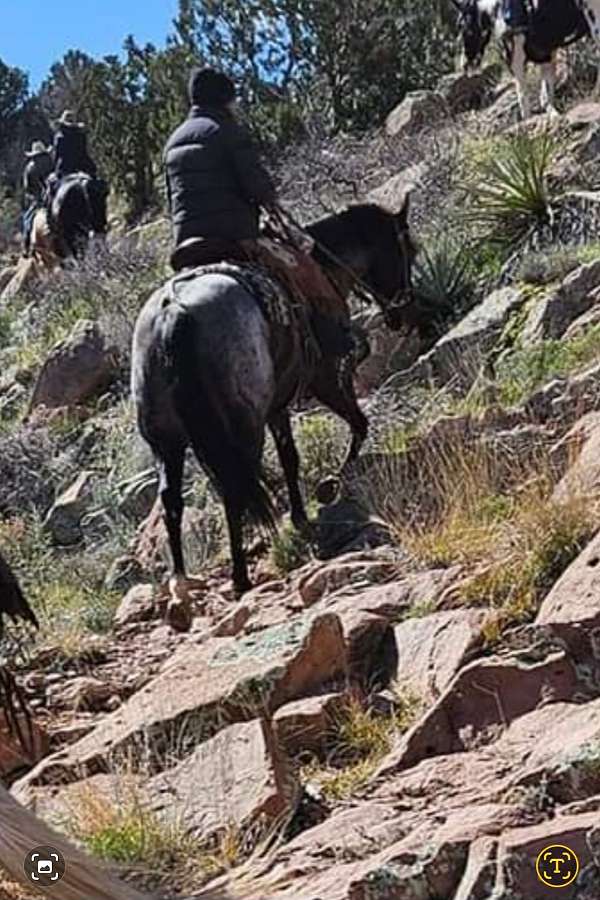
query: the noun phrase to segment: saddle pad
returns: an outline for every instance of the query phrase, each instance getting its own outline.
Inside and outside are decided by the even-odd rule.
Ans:
[[[271,277],[259,266],[249,263],[242,264],[222,262],[188,269],[176,274],[165,286],[170,299],[177,301],[177,290],[179,286],[203,275],[220,274],[231,277],[258,300],[268,321],[286,327],[298,324],[302,318],[299,306],[280,283]]]

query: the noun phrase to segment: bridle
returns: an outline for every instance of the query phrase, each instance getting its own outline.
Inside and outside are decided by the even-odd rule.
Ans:
[[[392,299],[386,297],[370,286],[346,263],[316,238],[308,235],[313,244],[337,268],[349,277],[352,286],[351,290],[360,301],[366,305],[370,306],[374,303],[380,307],[385,317],[394,312],[398,312],[410,305],[413,299],[410,287],[399,289]],[[410,285],[410,230],[408,225],[400,226],[394,218],[394,229],[401,254],[405,284]],[[280,217],[280,222],[285,228],[285,219],[296,229],[305,233],[305,230],[288,211],[278,207],[277,211]],[[293,241],[293,237],[286,228],[288,238]],[[404,297],[404,302],[399,301]]]

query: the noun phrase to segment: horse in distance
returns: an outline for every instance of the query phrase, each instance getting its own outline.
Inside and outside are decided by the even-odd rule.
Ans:
[[[450,0],[458,11],[458,25],[462,39],[465,65],[465,69],[476,68],[481,64],[486,49],[493,38],[499,43],[508,66],[516,82],[520,109],[522,118],[528,118],[531,113],[531,105],[526,82],[526,70],[528,62],[539,65],[542,71],[541,105],[543,110],[554,111],[556,74],[555,65],[557,51],[585,37],[591,37],[600,52],[600,0],[533,0],[527,28],[524,33],[512,35],[508,32],[502,10],[502,0]],[[600,67],[595,94],[600,93]]]

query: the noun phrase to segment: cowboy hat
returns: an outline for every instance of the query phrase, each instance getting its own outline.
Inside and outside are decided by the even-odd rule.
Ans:
[[[74,112],[70,110],[65,110],[62,114],[58,120],[58,124],[62,125],[73,126],[77,126],[82,127],[82,123],[77,123],[76,121]]]
[[[40,155],[45,154],[50,152],[50,148],[46,147],[46,146],[43,142],[38,140],[39,141],[33,141],[30,151],[25,151],[25,157],[34,157]]]

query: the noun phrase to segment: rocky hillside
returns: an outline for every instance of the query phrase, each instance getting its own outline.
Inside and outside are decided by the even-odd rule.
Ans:
[[[81,266],[5,289],[0,315],[0,541],[35,605],[42,625],[39,638],[13,631],[3,646],[37,715],[36,758],[25,760],[6,738],[0,748],[0,769],[18,798],[140,885],[164,898],[237,897],[258,900],[540,900],[550,893],[535,874],[538,855],[548,845],[566,845],[579,856],[580,873],[560,896],[580,900],[600,897],[600,223],[596,190],[600,168],[600,106],[581,100],[565,77],[560,118],[539,116],[516,127],[514,91],[491,69],[480,75],[445,78],[437,92],[411,95],[390,116],[381,134],[302,148],[280,174],[287,200],[304,220],[358,196],[396,205],[413,189],[413,227],[422,247],[415,282],[427,326],[417,337],[389,335],[375,312],[357,307],[356,318],[369,332],[373,353],[356,378],[373,430],[358,473],[333,505],[318,506],[315,489],[341,459],[346,429],[321,409],[303,408],[294,418],[307,492],[318,524],[318,547],[308,547],[287,525],[285,492],[270,447],[265,462],[280,486],[281,532],[270,546],[259,535],[253,547],[254,590],[237,603],[232,598],[219,504],[190,460],[185,531],[194,577],[189,588],[195,614],[191,631],[181,633],[164,622],[166,549],[151,461],[136,433],[128,398],[128,349],[134,315],[153,286],[165,277],[168,239],[161,221],[113,239],[110,256],[93,255]],[[0,883],[1,900],[34,897],[29,890]]]

